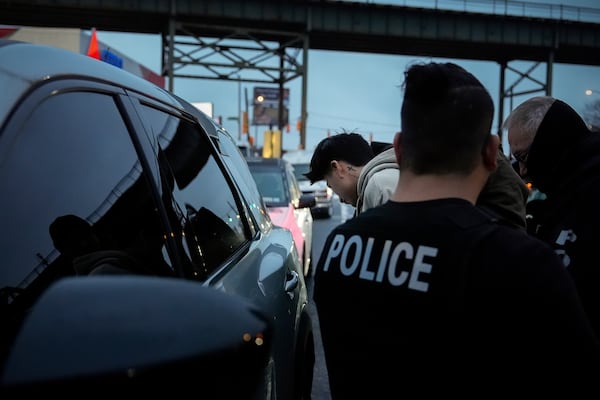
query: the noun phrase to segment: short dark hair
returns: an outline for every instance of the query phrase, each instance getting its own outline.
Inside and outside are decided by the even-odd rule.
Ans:
[[[369,162],[374,156],[373,150],[368,142],[358,133],[354,132],[343,132],[323,139],[316,147],[311,159],[309,172],[304,174],[312,183],[324,179],[325,174],[327,174],[330,168],[331,161],[336,160],[341,160],[349,163],[355,166],[363,166]]]
[[[494,111],[493,101],[489,93],[477,78],[461,67],[453,63],[432,63],[416,64],[409,67],[405,73],[404,96],[401,112],[402,150],[401,165],[419,174],[428,173],[470,173],[475,166],[481,151],[491,132],[491,127]]]

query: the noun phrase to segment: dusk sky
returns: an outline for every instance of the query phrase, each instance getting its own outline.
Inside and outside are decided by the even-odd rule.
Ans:
[[[408,64],[418,61],[452,61],[466,68],[482,81],[496,102],[499,90],[500,66],[494,62],[405,56],[310,50],[308,58],[307,119],[307,149],[312,149],[329,132],[334,134],[343,130],[360,132],[368,139],[371,133],[374,141],[392,141],[394,134],[400,127],[401,88],[403,73]],[[244,104],[243,96],[246,90],[251,98],[254,86],[269,86],[264,84],[198,79],[175,78],[173,92],[192,102],[212,102],[214,106],[214,116],[221,115],[224,127],[237,138],[239,130],[238,122],[227,118],[238,116],[238,100]],[[596,96],[585,96],[585,88],[600,89],[600,67],[579,66],[555,63],[552,95],[567,102],[582,114],[586,104]],[[156,72],[160,71],[161,49],[160,36],[149,35],[99,31],[97,39]],[[287,150],[297,149],[300,141],[295,122],[301,115],[301,79],[297,78],[286,85],[290,92],[289,104],[291,131],[283,134],[283,148]],[[598,8],[595,0],[546,1],[545,4],[567,4],[571,6]],[[250,133],[257,138],[259,146],[266,126],[250,126]],[[545,82],[546,66],[543,62],[534,71],[534,76]],[[528,61],[509,64],[523,71],[534,65]],[[415,4],[416,0],[378,1],[393,4]],[[513,100],[515,106],[530,96],[544,94],[540,92]],[[498,128],[496,116],[492,132],[496,133]],[[479,4],[492,4],[492,2],[479,0]],[[461,0],[444,0],[462,4]],[[237,96],[241,88],[242,100]],[[433,4],[432,0],[423,2]],[[510,82],[509,74],[506,82]]]

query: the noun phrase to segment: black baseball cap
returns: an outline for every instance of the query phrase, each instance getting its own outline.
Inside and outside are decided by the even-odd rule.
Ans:
[[[355,166],[364,166],[375,156],[369,142],[366,141],[360,133],[341,133],[323,139],[316,147],[311,159],[310,166],[310,171],[304,174],[312,183],[324,179],[325,174],[329,171],[332,160],[341,160]]]

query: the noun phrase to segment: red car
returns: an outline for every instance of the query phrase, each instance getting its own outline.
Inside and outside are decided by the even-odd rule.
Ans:
[[[315,197],[310,194],[303,194],[298,185],[292,164],[280,158],[252,158],[247,160],[252,174],[264,201],[271,219],[275,225],[289,229],[292,233],[301,262],[304,268],[305,278],[310,276],[312,260],[312,232],[313,218],[310,210],[315,204]]]

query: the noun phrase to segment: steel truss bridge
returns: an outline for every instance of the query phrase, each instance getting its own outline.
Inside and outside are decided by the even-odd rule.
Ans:
[[[368,2],[316,0],[14,0],[0,0],[0,24],[43,27],[61,27],[139,33],[161,34],[162,40],[162,75],[167,77],[171,91],[177,77],[277,84],[282,94],[285,83],[297,78],[302,78],[302,95],[300,145],[306,147],[306,96],[308,69],[308,50],[312,49],[492,61],[500,65],[500,81],[498,135],[502,137],[501,125],[507,100],[511,107],[514,96],[537,92],[551,95],[554,63],[600,66],[600,10],[502,0],[435,0],[435,7],[419,7],[424,1],[404,0],[402,5],[390,5]],[[546,79],[542,82],[531,75],[540,64],[546,65]],[[514,61],[530,61],[532,66],[522,71],[509,64]],[[518,90],[526,80],[534,85],[525,91]],[[512,83],[506,80],[509,70],[518,77]],[[284,126],[280,110],[279,130]]]

